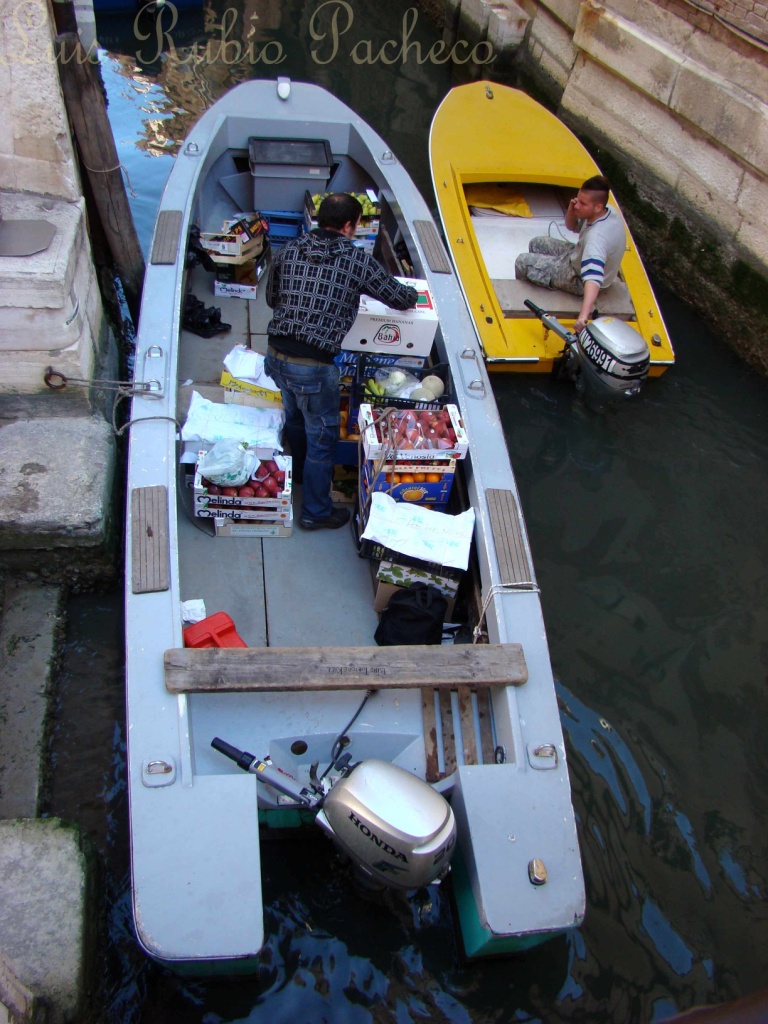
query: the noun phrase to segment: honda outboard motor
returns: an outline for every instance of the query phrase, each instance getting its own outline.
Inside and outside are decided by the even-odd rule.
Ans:
[[[450,806],[443,796],[415,775],[391,763],[370,758],[358,764],[330,790],[316,818],[317,823],[329,834],[339,848],[351,858],[363,880],[373,884],[403,889],[411,889],[426,885],[445,873],[456,842],[455,819]]]
[[[563,354],[563,369],[593,410],[601,412],[610,406],[622,403],[639,393],[648,375],[650,360],[650,351],[644,338],[630,324],[612,317],[600,317],[588,323],[578,336],[566,328],[553,316],[527,299],[523,301],[544,324],[566,342]]]
[[[212,746],[264,783],[292,798],[298,806],[315,811],[315,819],[342,852],[350,858],[360,878],[368,885],[406,890],[422,887],[446,874],[456,841],[456,825],[452,810],[445,798],[428,784],[410,772],[383,760],[369,759],[345,769],[328,791],[316,786],[308,788],[268,763],[215,737]]]

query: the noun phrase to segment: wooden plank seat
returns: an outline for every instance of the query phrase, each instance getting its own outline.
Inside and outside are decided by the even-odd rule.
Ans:
[[[522,647],[519,643],[494,644],[369,647],[313,647],[179,648],[166,650],[164,660],[166,688],[170,693],[288,691],[405,688],[455,689],[469,686],[483,688],[524,684],[529,677]]]
[[[557,289],[550,289],[537,286],[526,281],[514,279],[493,279],[492,284],[505,318],[532,318],[536,315],[524,305],[524,299],[528,298],[543,309],[559,318],[572,319],[580,312],[581,298]],[[598,294],[597,309],[600,316],[611,316],[626,320],[633,319],[635,315],[628,288],[623,281],[616,281],[609,287]]]

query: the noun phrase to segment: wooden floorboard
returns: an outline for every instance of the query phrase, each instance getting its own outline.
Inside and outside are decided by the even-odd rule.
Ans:
[[[154,239],[150,261],[152,264],[171,265],[176,263],[180,249],[180,236],[183,214],[181,210],[162,210],[158,216]]]
[[[486,491],[491,528],[499,566],[500,584],[533,584],[532,572],[522,532],[522,524],[514,494],[509,490],[490,488]]]
[[[168,493],[166,487],[158,485],[133,489],[131,493],[132,591],[136,594],[163,591],[169,589]]]

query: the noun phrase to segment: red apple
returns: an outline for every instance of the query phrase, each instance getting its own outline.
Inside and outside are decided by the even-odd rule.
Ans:
[[[238,496],[242,498],[251,498],[255,496],[255,490],[251,486],[245,485],[238,489]]]
[[[237,488],[229,487],[223,487],[220,492],[222,496],[233,497],[237,496],[238,493]]]

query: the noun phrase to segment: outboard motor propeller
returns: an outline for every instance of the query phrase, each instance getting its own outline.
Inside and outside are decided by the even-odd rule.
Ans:
[[[350,767],[344,763],[341,776],[326,790],[314,783],[308,788],[264,761],[216,737],[211,745],[261,782],[292,798],[296,805],[315,812],[315,821],[352,862],[360,879],[371,887],[408,890],[425,886],[445,875],[456,843],[456,825],[450,803],[429,784],[403,768],[379,759],[367,759]],[[343,758],[335,763],[338,770]]]
[[[525,303],[544,324],[566,342],[563,353],[564,371],[594,411],[603,412],[609,407],[621,404],[639,393],[648,375],[650,360],[650,351],[644,338],[630,324],[612,317],[599,317],[587,324],[578,336],[564,327],[553,315],[546,312],[526,298]]]

